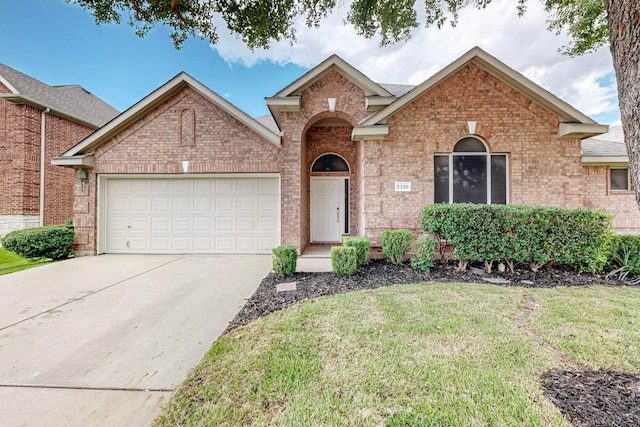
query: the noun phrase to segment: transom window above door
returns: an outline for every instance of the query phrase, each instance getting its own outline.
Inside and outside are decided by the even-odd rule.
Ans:
[[[448,154],[435,154],[434,159],[434,202],[493,204],[507,204],[507,154],[490,154],[483,140],[473,137],[465,137],[456,143],[452,153]]]
[[[314,172],[349,172],[350,170],[348,164],[345,159],[338,155],[333,153],[330,153],[319,156],[314,162],[311,171]]]

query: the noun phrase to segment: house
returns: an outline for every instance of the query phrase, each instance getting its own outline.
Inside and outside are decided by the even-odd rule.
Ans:
[[[74,171],[52,166],[50,159],[68,149],[116,116],[119,112],[79,86],[50,86],[26,75],[4,64],[0,64],[0,198],[0,237],[15,229],[62,223],[73,216],[73,193]]]
[[[377,84],[335,54],[265,101],[272,114],[255,120],[183,72],[53,161],[54,165],[76,168],[74,219],[77,254],[114,253],[268,253],[274,245],[294,245],[301,252],[307,245],[337,243],[343,235],[370,236],[375,247],[382,230],[406,228],[418,232],[422,207],[437,202],[501,203],[604,208],[615,214],[634,197],[611,189],[607,182],[612,166],[605,157],[594,163],[581,150],[582,139],[606,133],[607,129],[478,48],[474,48],[418,86]],[[624,220],[617,223],[625,231],[638,231],[640,224],[638,212],[619,211]]]

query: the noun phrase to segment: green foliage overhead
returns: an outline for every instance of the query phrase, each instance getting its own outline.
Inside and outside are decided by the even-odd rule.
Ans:
[[[342,7],[334,0],[65,0],[77,4],[91,12],[97,24],[118,24],[125,22],[132,27],[138,36],[143,37],[155,26],[162,25],[172,28],[170,36],[177,49],[189,36],[198,36],[215,44],[218,40],[218,30],[213,23],[213,16],[221,17],[232,32],[241,38],[250,49],[268,48],[272,41],[288,40],[295,41],[295,25],[302,20],[308,27],[317,27],[322,19],[337,7]],[[470,6],[483,10],[492,0],[426,0],[419,2],[415,0],[354,0],[347,12],[345,22],[353,26],[358,34],[366,38],[380,37],[381,46],[410,39],[414,30],[422,25],[429,27],[434,25],[440,28],[448,23],[456,26],[460,9]],[[603,0],[542,0],[547,11],[552,13],[549,23],[549,29],[556,32],[567,31],[573,39],[572,44],[566,48],[566,52],[573,55],[592,51],[608,41],[605,4]],[[527,0],[517,0],[513,7],[522,15],[526,10]],[[424,24],[418,21],[419,8],[424,12]]]

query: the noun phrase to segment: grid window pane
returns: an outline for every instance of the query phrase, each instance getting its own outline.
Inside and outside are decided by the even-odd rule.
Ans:
[[[630,189],[629,184],[629,178],[628,169],[610,169],[610,189],[613,191],[627,191]]]
[[[491,155],[491,204],[506,204],[507,200],[507,187],[506,183],[507,179],[506,162],[506,155]]]
[[[487,156],[473,156],[457,155],[453,157],[453,203],[487,203]]]
[[[436,155],[434,158],[434,203],[449,202],[449,155]]]

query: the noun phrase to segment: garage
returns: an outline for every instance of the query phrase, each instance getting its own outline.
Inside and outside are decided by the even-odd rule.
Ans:
[[[230,253],[267,254],[280,243],[280,185],[278,176],[250,175],[246,176],[209,176],[189,177],[137,176],[133,177],[103,176],[100,181],[102,205],[98,240],[101,253],[173,254],[202,253]]]

